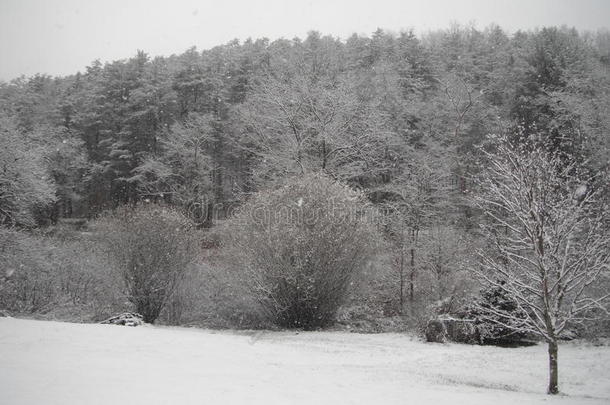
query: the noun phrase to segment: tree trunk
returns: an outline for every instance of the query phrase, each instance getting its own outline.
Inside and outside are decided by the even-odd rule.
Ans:
[[[405,283],[404,262],[404,248],[401,244],[400,262],[400,266],[399,270],[400,272],[400,294],[399,298],[400,304],[400,308],[399,313],[402,314],[404,309],[404,287]]]
[[[548,394],[558,394],[559,390],[558,389],[558,345],[556,340],[548,341],[549,365],[549,377]]]
[[[410,265],[411,269],[409,283],[409,301],[411,305],[411,307],[414,301],[414,290],[415,268],[415,253],[414,248],[410,248]]]
[[[322,170],[325,170],[327,165],[327,157],[328,157],[326,145],[326,142],[323,138],[322,143],[322,159],[323,157],[322,166]]]

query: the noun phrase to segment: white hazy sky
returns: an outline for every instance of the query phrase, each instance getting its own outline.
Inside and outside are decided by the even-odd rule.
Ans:
[[[174,0],[170,1],[142,0],[0,0],[0,80],[9,80],[23,74],[45,73],[52,75],[65,75],[81,71],[96,58],[104,62],[130,57],[140,48],[152,56],[179,53],[194,45],[199,49],[205,49],[225,43],[235,38],[241,39],[266,37],[270,39],[304,37],[308,31],[315,30],[345,39],[353,33],[370,34],[379,28],[395,31],[412,28],[419,32],[449,26],[451,22],[475,23],[480,29],[494,22],[509,31],[564,24],[583,30],[596,30],[610,25],[610,0],[305,0],[222,0],[218,1]]]

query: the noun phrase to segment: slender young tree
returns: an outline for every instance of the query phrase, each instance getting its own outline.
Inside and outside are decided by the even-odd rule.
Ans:
[[[410,156],[410,161],[404,172],[398,175],[396,181],[380,188],[379,191],[390,196],[388,201],[383,204],[385,210],[390,213],[388,220],[389,229],[396,249],[395,260],[397,270],[399,286],[399,302],[400,312],[404,311],[405,299],[407,297],[410,310],[412,311],[416,293],[415,288],[422,257],[420,257],[422,244],[421,235],[434,223],[440,223],[444,204],[448,197],[447,182],[447,169],[436,157],[426,156],[420,153],[415,153]]]
[[[594,284],[608,275],[610,263],[610,235],[608,231],[608,208],[600,204],[600,192],[595,190],[593,179],[586,177],[575,165],[538,142],[530,141],[518,144],[511,143],[505,136],[493,141],[493,150],[482,151],[487,159],[487,170],[480,182],[480,192],[475,199],[487,218],[483,230],[492,246],[480,253],[480,274],[487,285],[497,288],[516,301],[521,313],[526,314],[524,319],[517,319],[514,312],[505,312],[498,308],[481,308],[493,322],[506,319],[503,326],[538,335],[548,343],[549,371],[548,394],[558,394],[558,338],[570,325],[597,317],[601,311],[607,314],[607,304],[610,294],[594,292]]]

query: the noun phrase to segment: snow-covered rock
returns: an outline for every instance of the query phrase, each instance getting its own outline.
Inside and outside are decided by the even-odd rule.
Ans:
[[[112,317],[100,322],[102,324],[110,324],[126,326],[139,326],[143,324],[143,316],[137,313],[126,312]]]
[[[426,340],[429,342],[443,343],[450,341],[461,343],[476,344],[480,344],[480,333],[476,326],[472,321],[464,319],[457,319],[446,317],[441,317],[430,320],[427,325],[425,332]]]

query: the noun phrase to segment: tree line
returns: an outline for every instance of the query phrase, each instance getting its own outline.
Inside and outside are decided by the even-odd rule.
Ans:
[[[404,189],[421,188],[422,199],[452,201],[438,210],[446,214],[457,207],[451,219],[466,227],[470,213],[458,197],[471,189],[471,178],[477,171],[472,158],[487,133],[518,132],[523,136],[540,133],[552,140],[553,147],[575,156],[597,171],[607,166],[608,91],[609,33],[585,34],[563,27],[508,34],[495,25],[482,30],[455,26],[418,37],[410,31],[395,35],[379,30],[369,37],[355,35],[344,41],[312,31],[305,39],[235,41],[199,53],[194,47],[179,55],[151,58],[140,50],[134,58],[106,63],[95,61],[83,73],[55,78],[43,75],[17,79],[0,86],[0,106],[3,132],[2,143],[5,188],[1,206],[4,224],[36,225],[66,217],[91,217],[106,209],[147,199],[161,200],[185,207],[203,201],[220,206],[245,199],[251,193],[274,184],[291,175],[320,170],[355,187],[366,189],[373,201],[401,204]],[[202,224],[211,218],[198,218]]]

